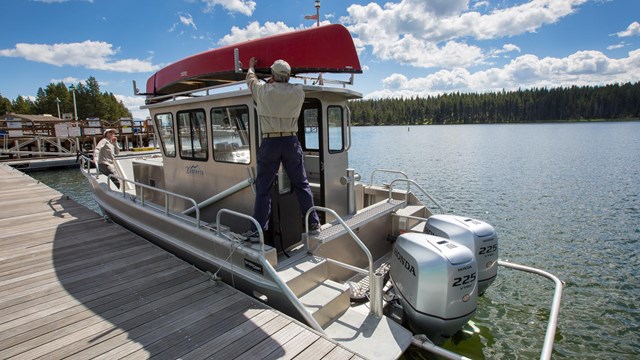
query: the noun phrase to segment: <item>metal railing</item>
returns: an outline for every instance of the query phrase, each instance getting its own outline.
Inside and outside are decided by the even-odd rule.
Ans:
[[[300,300],[276,272],[275,270],[264,256],[260,256],[259,259],[268,275],[272,278],[278,287],[283,293],[286,298],[291,302],[298,312],[313,329],[321,333],[326,335],[324,330],[312,315],[305,307]]]
[[[416,186],[433,204],[437,206],[441,214],[446,212],[444,208],[427,192],[418,184],[414,180],[408,179],[403,179],[399,178],[393,180],[389,185],[389,199],[393,198],[392,197],[393,185],[397,182],[405,182],[409,184],[407,190],[405,194],[405,201],[408,201],[408,196],[410,187],[410,183]]]
[[[512,269],[536,274],[552,280],[555,284],[555,286],[550,315],[540,356],[540,360],[547,360],[551,359],[554,341],[557,325],[563,287],[562,281],[554,275],[548,272],[538,269],[504,261],[498,260],[498,265]],[[433,344],[425,335],[415,335],[412,340],[412,345],[445,358],[453,360],[468,360],[470,359]]]
[[[371,174],[370,186],[373,186],[374,184],[374,177],[376,173],[382,173],[380,172],[394,174],[398,174],[402,175],[405,179],[409,179],[409,177],[404,172],[396,170],[384,169],[374,169]]]
[[[255,226],[257,230],[259,235],[260,245],[260,252],[263,257],[264,255],[264,236],[263,232],[262,227],[256,219],[246,214],[231,210],[227,209],[220,209],[216,216],[216,224],[217,232],[216,230],[217,235],[221,236],[221,232],[220,221],[222,215],[226,213],[234,216],[246,219],[252,222]]]
[[[253,183],[253,179],[249,178],[240,182],[201,202],[197,204],[197,208],[202,209],[213,204],[230,196],[248,187]],[[195,211],[196,207],[192,207],[181,212],[187,215]]]
[[[445,213],[446,211],[433,197],[416,182],[413,180],[409,179],[408,175],[402,171],[386,169],[374,169],[371,174],[370,186],[374,186],[374,177],[376,173],[381,173],[398,174],[403,176],[403,178],[398,178],[394,179],[391,183],[387,185],[389,188],[389,199],[393,198],[392,197],[393,184],[396,182],[407,182],[407,188],[405,196],[405,201],[409,200],[408,199],[408,195],[411,191],[411,184],[415,185],[435,206],[437,206],[441,213]]]
[[[170,217],[173,215],[169,208],[169,200],[172,198],[176,198],[181,199],[190,203],[195,207],[195,227],[200,229],[200,210],[197,206],[197,202],[192,198],[151,186],[118,176],[112,174],[108,176],[107,185],[108,191],[117,192],[111,188],[112,183],[112,179],[116,179],[121,182],[121,187],[119,190],[126,199],[127,194],[125,183],[128,183],[140,188],[139,201],[140,207],[145,207],[145,189],[160,193],[164,196],[164,212],[166,216]],[[92,160],[84,155],[81,155],[81,171],[86,171],[87,175],[91,177],[90,167]],[[177,216],[178,212],[173,216],[178,219],[186,220],[187,219]],[[96,178],[99,174],[99,171],[96,167]],[[157,209],[154,207],[148,207],[150,208]]]
[[[382,275],[375,273],[372,256],[370,251],[353,231],[339,215],[334,210],[319,206],[312,206],[307,212],[305,216],[305,228],[307,235],[309,232],[309,216],[312,211],[321,211],[329,213],[339,222],[356,243],[363,251],[367,257],[368,263],[368,274],[371,286],[370,292],[371,298],[370,300],[371,304],[370,310],[376,317],[383,317],[382,286]],[[355,267],[335,260],[330,259],[334,263],[340,266],[343,266],[348,269],[354,271]],[[305,240],[305,245],[308,250],[309,248],[308,235]]]
[[[259,260],[269,276],[273,279],[277,286],[289,300],[312,328],[324,334],[324,331],[312,315],[308,312],[295,294],[291,290],[288,286],[279,276],[268,261],[266,260],[264,250],[264,236],[261,225],[259,223],[256,219],[248,215],[227,209],[220,209],[216,216],[216,234],[221,237],[221,226],[220,221],[223,214],[227,214],[245,219],[252,222],[258,231],[260,242],[260,253]]]
[[[551,280],[555,283],[555,287],[550,314],[542,350],[540,357],[541,360],[547,360],[551,358],[558,319],[563,288],[563,284],[561,280],[551,273],[538,269],[504,261],[498,260],[498,265],[501,266],[542,276]]]

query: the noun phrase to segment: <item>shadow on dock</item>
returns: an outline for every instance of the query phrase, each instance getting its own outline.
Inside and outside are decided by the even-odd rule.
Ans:
[[[322,357],[353,358],[352,354],[288,317],[282,315],[225,284],[212,282],[206,274],[114,223],[104,221],[99,215],[14,169],[0,165],[0,195],[3,201],[0,211],[0,303],[0,358],[93,358],[152,357],[172,359],[284,357]]]

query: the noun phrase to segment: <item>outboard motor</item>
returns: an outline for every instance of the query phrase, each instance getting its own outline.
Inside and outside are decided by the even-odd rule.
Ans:
[[[470,218],[452,215],[434,215],[428,218],[425,229],[426,233],[445,238],[470,249],[476,257],[476,261],[478,265],[478,292],[481,296],[497,276],[498,246],[497,234],[492,226],[484,222]]]
[[[421,233],[403,233],[396,239],[390,266],[390,275],[404,313],[404,318],[413,332],[427,335],[432,341],[437,342],[456,333],[473,315],[477,306],[477,266],[472,252],[467,248],[440,237]]]

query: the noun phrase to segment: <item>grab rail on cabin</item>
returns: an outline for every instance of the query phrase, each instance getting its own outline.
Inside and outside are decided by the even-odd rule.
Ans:
[[[305,230],[307,234],[309,234],[309,216],[312,211],[321,211],[329,213],[340,223],[355,242],[363,251],[367,257],[368,261],[368,269],[369,281],[371,285],[370,293],[371,297],[370,302],[371,303],[370,310],[371,313],[378,317],[382,317],[383,315],[382,286],[383,288],[382,280],[383,276],[374,270],[372,254],[366,246],[346,223],[334,210],[319,206],[312,206],[307,212],[305,216]],[[333,263],[353,271],[355,267],[335,260],[330,259]],[[305,238],[305,246],[309,250],[308,236]]]
[[[351,111],[349,107],[345,105],[345,107],[347,114],[347,136],[345,140],[347,143],[345,147],[344,151],[347,152],[350,150],[352,143],[352,139],[351,118]]]
[[[407,179],[398,178],[391,181],[389,185],[389,199],[393,198],[392,197],[393,185],[397,182],[404,182],[408,183],[408,188],[405,194],[405,201],[407,201],[409,192],[410,184],[414,185],[434,204],[439,208],[441,214],[446,212],[444,208],[425,190],[418,184],[413,180],[407,178]]]
[[[112,174],[108,176],[107,185],[109,191],[114,191],[111,187],[112,179],[118,179],[121,183],[121,188],[120,190],[124,198],[128,194],[124,185],[126,183],[132,184],[141,189],[138,197],[140,200],[140,206],[145,208],[145,189],[148,189],[152,191],[158,192],[164,195],[164,212],[169,218],[172,214],[169,208],[169,201],[170,197],[181,199],[191,203],[196,207],[195,212],[195,227],[200,229],[200,211],[195,200],[191,198],[155,187],[151,186],[118,176]],[[92,160],[88,157],[82,154],[80,158],[81,162],[81,171],[85,171],[91,177],[90,168]],[[136,198],[135,195],[130,195],[135,203]],[[100,174],[98,169],[96,169],[96,178]],[[184,218],[179,218],[184,220]]]

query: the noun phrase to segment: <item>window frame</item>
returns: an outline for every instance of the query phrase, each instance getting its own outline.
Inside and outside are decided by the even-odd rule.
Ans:
[[[174,127],[175,123],[173,113],[169,112],[164,112],[162,113],[158,113],[154,115],[154,125],[158,130],[158,135],[160,143],[161,144],[163,153],[165,157],[175,158],[177,153],[176,143],[175,136],[175,129]],[[173,154],[171,155],[167,152],[167,148],[165,144],[165,141],[163,137],[163,132],[167,127],[163,126],[160,126],[161,124],[159,120],[159,116],[169,116],[170,124],[169,128],[171,129],[170,139],[171,137],[173,148]]]
[[[176,123],[178,143],[178,151],[181,159],[195,161],[200,161],[207,162],[210,154],[208,150],[209,146],[206,112],[203,108],[196,108],[194,109],[181,110],[176,113]],[[189,115],[189,129],[191,144],[191,156],[186,156],[183,151],[183,139],[181,135],[181,120],[180,116],[185,113]],[[194,136],[196,128],[193,126],[194,120],[198,120],[192,116],[199,113],[202,114],[203,125],[197,124],[203,128],[201,134],[204,134],[204,142],[201,136],[198,140],[204,148],[197,153],[194,147]],[[198,157],[197,154],[204,154],[204,157]]]
[[[211,130],[211,146],[214,162],[244,165],[250,165],[252,158],[251,154],[252,148],[250,125],[251,121],[250,109],[247,104],[236,104],[234,105],[212,107],[209,112],[211,122],[210,126]],[[248,162],[232,161],[227,161],[222,159],[218,159],[216,155],[217,150],[216,149],[216,137],[214,133],[214,129],[215,121],[214,112],[221,109],[229,113],[229,109],[242,109],[246,111],[236,110],[242,117],[246,113],[246,122],[241,118],[237,119],[241,122],[235,124],[235,129],[239,132],[240,138],[240,143],[248,146],[249,154]],[[242,140],[241,130],[245,132],[246,139]],[[229,120],[229,125],[232,129],[234,124],[231,124],[231,120]],[[240,123],[245,128],[240,130]]]

